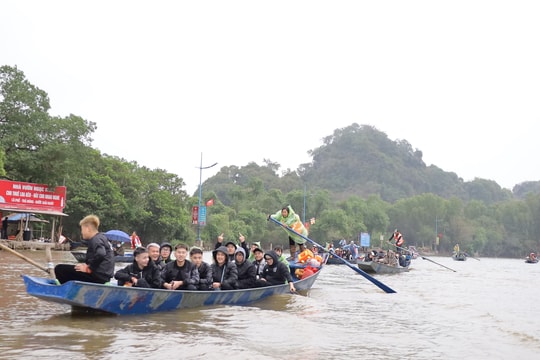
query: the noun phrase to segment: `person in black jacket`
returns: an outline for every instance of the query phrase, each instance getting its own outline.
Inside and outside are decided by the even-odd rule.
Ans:
[[[225,246],[221,246],[213,251],[213,257],[214,261],[211,266],[213,279],[212,286],[212,290],[231,290],[236,288],[237,284],[238,274],[235,262],[233,261],[228,261],[228,251]]]
[[[199,283],[197,287],[198,290],[211,290],[212,280],[212,275],[211,266],[207,262],[203,261],[203,251],[201,248],[193,246],[190,251],[190,259],[193,264],[197,267],[199,274]]]
[[[8,227],[8,216],[5,216],[5,217],[2,222],[2,238],[4,239],[8,239],[8,235],[7,231]]]
[[[237,285],[237,289],[241,289],[252,288],[255,286],[257,270],[255,266],[252,262],[246,260],[246,256],[244,248],[239,247],[236,251],[235,256],[235,262],[237,269],[238,274]]]
[[[276,251],[268,251],[264,256],[266,263],[262,274],[260,279],[256,283],[256,287],[278,285],[288,283],[290,288],[291,293],[296,291],[291,274],[289,270],[283,262],[279,261]]]
[[[188,254],[188,246],[184,244],[176,244],[174,253],[176,260],[166,264],[162,271],[161,275],[163,282],[163,286],[165,289],[176,290],[197,290],[197,286],[199,283],[199,275],[197,267],[188,260],[186,259]]]
[[[118,281],[118,286],[129,286],[145,288],[161,288],[162,286],[161,274],[159,269],[155,263],[150,260],[148,250],[143,247],[138,247],[133,251],[134,260],[131,264],[122,269],[117,271],[114,276]]]
[[[114,255],[112,246],[104,234],[98,231],[100,221],[98,217],[94,215],[88,215],[80,221],[82,239],[88,240],[88,247],[84,263],[80,263],[75,265],[69,264],[58,264],[54,269],[57,280],[61,284],[71,280],[76,280],[95,283],[108,283],[114,274]]]

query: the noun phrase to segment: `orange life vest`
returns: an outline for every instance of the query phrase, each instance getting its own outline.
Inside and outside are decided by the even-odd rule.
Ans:
[[[396,242],[396,246],[402,246],[404,242],[404,241],[403,237],[401,233],[398,232],[394,234],[394,238]]]
[[[307,249],[303,251],[298,255],[298,262],[303,263],[305,263],[310,259],[314,257],[314,255],[312,251],[308,249]]]

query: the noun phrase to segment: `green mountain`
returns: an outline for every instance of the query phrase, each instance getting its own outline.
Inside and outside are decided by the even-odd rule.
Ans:
[[[266,160],[264,166],[251,163],[244,167],[226,167],[207,182],[225,204],[230,194],[230,185],[246,185],[254,181],[260,181],[265,189],[279,189],[284,193],[297,189],[302,189],[306,186],[311,189],[315,188],[328,190],[336,201],[355,195],[365,198],[374,194],[379,195],[381,199],[390,202],[426,193],[430,193],[446,198],[456,197],[463,200],[478,200],[488,204],[511,199],[514,195],[509,190],[501,188],[495,181],[478,178],[467,183],[454,172],[447,172],[434,165],[427,166],[422,158],[423,152],[414,148],[405,140],[393,141],[383,132],[371,126],[354,124],[347,127],[335,130],[333,134],[323,139],[323,145],[308,152],[312,159],[311,163],[301,164],[298,169],[279,174],[279,164]],[[523,184],[518,186],[520,197],[531,191],[536,192],[540,191],[540,185]]]

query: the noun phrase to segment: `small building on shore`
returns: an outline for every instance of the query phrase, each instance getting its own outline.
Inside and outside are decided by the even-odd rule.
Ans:
[[[53,189],[49,189],[47,185],[13,181],[5,180],[0,180],[0,214],[2,221],[2,232],[0,238],[5,240],[14,241],[31,241],[57,243],[62,235],[62,218],[69,215],[62,213],[66,203],[66,186],[58,186]]]

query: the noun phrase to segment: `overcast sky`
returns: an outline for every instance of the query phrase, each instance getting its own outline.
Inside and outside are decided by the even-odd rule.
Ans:
[[[0,8],[0,65],[17,66],[31,83],[49,93],[52,115],[67,116],[72,113],[97,124],[93,146],[104,152],[152,168],[162,168],[183,178],[190,195],[198,189],[201,152],[204,166],[219,162],[216,167],[202,171],[203,181],[225,166],[243,166],[252,161],[262,165],[265,158],[292,169],[311,160],[307,152],[322,145],[321,139],[354,123],[371,125],[386,133],[391,140],[403,139],[423,152],[426,165],[433,164],[468,181],[478,177],[496,181],[501,186],[510,189],[519,182],[540,180],[538,127],[540,123],[540,1],[434,1],[155,1],[3,1]]]

